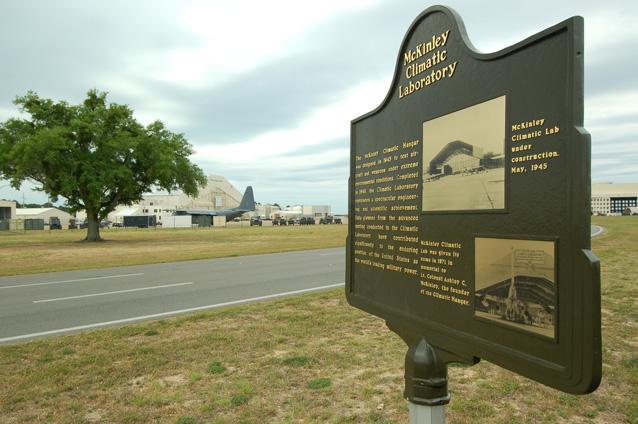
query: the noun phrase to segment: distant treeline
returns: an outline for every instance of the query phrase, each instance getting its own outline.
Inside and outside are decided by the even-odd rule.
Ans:
[[[64,206],[58,205],[53,205],[53,204],[49,202],[42,204],[28,203],[22,204],[18,201],[14,200],[16,203],[16,208],[56,208],[62,211],[67,212],[68,212],[69,208]]]

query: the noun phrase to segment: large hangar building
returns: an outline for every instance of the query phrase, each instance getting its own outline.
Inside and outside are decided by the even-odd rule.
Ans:
[[[223,210],[238,207],[244,195],[227,180],[220,176],[212,175],[207,177],[207,184],[199,190],[199,195],[195,199],[182,193],[178,194],[147,194],[139,204],[125,206],[121,205],[106,218],[113,223],[122,223],[125,216],[155,216],[155,222],[171,227],[175,225],[173,219],[173,211],[177,209],[196,210]],[[252,216],[258,216],[266,218],[283,217],[290,217],[290,210],[282,211],[279,207],[271,205],[263,205],[256,202],[255,211],[245,213],[241,219],[248,219]],[[300,216],[308,216],[318,219],[322,217],[332,215],[330,206],[324,205],[317,206],[301,206]],[[76,215],[79,222],[83,222],[86,218],[86,211],[79,211]]]
[[[504,161],[502,154],[496,155],[490,152],[485,154],[484,149],[465,142],[460,140],[456,140],[447,144],[438,154],[433,157],[426,168],[429,177],[436,176],[457,174],[465,172],[476,172],[482,170],[503,167]]]
[[[629,208],[638,206],[638,183],[593,183],[591,191],[591,206],[592,214],[597,215],[620,215]]]
[[[122,223],[124,216],[146,216],[154,215],[158,224],[163,222],[165,218],[173,215],[173,210],[178,209],[209,210],[220,210],[233,208],[239,205],[243,194],[238,190],[223,177],[211,175],[207,179],[206,185],[200,189],[198,197],[192,198],[182,193],[178,194],[147,194],[140,203],[133,205],[121,205],[106,218],[113,223]],[[81,221],[87,217],[85,211],[79,211],[76,216]]]

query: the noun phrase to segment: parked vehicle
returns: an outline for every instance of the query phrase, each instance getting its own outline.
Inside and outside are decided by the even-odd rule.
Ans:
[[[262,222],[260,218],[258,217],[251,217],[250,222],[250,226],[262,226]]]
[[[109,228],[110,228],[111,222],[112,221],[106,220],[102,220],[99,224],[100,229]],[[80,223],[78,227],[80,228],[78,229],[84,229],[88,228],[88,219],[86,219]]]
[[[49,220],[49,228],[50,230],[55,229],[59,229],[61,230],[62,228],[60,220],[58,217],[50,217]]]
[[[284,218],[280,217],[276,217],[278,218],[274,218],[272,222],[272,225],[283,226],[287,225],[287,221]]]

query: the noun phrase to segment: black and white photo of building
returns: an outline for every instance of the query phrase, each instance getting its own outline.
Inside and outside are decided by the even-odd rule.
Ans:
[[[496,210],[505,208],[505,173],[504,162],[505,140],[505,95],[423,123],[423,189],[422,211]]]

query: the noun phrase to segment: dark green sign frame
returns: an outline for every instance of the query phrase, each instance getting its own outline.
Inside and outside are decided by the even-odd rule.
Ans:
[[[501,51],[485,55],[473,49],[460,17],[453,10],[437,5],[424,11],[410,26],[401,45],[391,87],[381,106],[351,122],[351,169],[349,185],[349,233],[347,241],[346,295],[350,304],[380,317],[411,346],[408,358],[434,350],[437,362],[461,361],[472,364],[481,358],[567,393],[588,393],[596,389],[601,379],[600,270],[598,259],[590,251],[590,137],[583,127],[583,18],[574,17]],[[405,379],[416,386],[425,384],[413,372],[410,358]],[[446,393],[437,393],[438,403],[445,403]],[[418,401],[422,394],[405,392]]]

